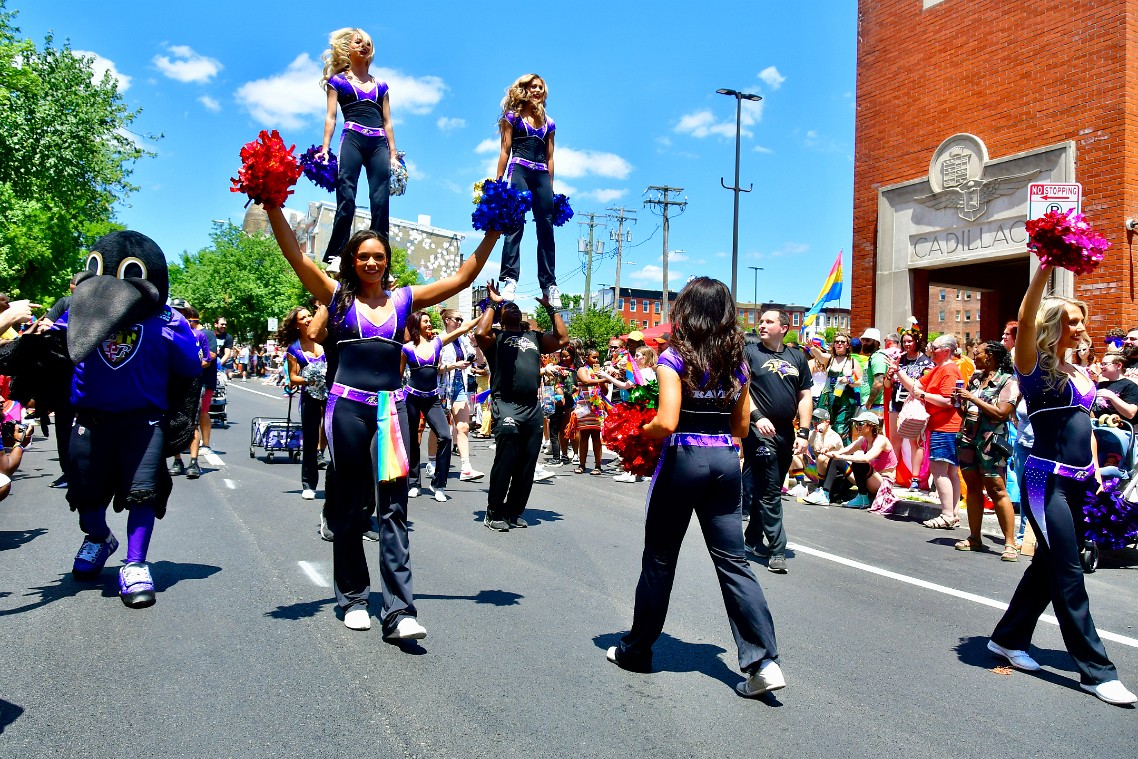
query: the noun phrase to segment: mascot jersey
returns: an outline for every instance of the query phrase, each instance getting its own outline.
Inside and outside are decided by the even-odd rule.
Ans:
[[[168,407],[167,384],[171,374],[184,377],[197,377],[201,372],[202,355],[198,340],[189,324],[181,314],[166,307],[161,312],[125,329],[101,342],[94,352],[76,366],[72,382],[71,403],[78,409],[90,408],[113,412],[155,410],[166,411]],[[56,323],[57,328],[67,328],[68,311]]]

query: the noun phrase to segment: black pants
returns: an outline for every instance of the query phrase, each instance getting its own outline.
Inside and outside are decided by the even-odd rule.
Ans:
[[[787,542],[783,521],[782,484],[789,470],[791,461],[793,432],[788,435],[781,434],[774,438],[759,437],[752,427],[743,442],[745,464],[750,470],[752,478],[752,493],[750,519],[744,535],[747,544],[760,546],[764,536],[771,556],[784,554]]]
[[[344,130],[338,157],[338,173],[336,185],[337,208],[328,245],[324,257],[325,263],[338,255],[351,235],[356,206],[357,187],[361,169],[366,169],[368,183],[371,219],[370,228],[386,239],[389,233],[390,153],[386,137],[369,137],[350,130]]]
[[[747,674],[757,670],[765,660],[778,660],[774,626],[766,599],[745,555],[741,532],[740,473],[735,447],[704,447],[666,446],[664,460],[652,482],[648,497],[642,570],[636,593],[632,630],[620,640],[618,656],[624,664],[646,668],[651,664],[651,648],[663,630],[680,549],[694,509],[714,566],[738,652],[740,669]]]
[[[494,399],[492,405],[496,444],[495,455],[490,475],[487,512],[487,519],[509,519],[519,517],[526,507],[533,483],[533,478],[542,441],[543,415],[535,397],[534,405],[530,406]]]
[[[409,487],[419,488],[421,484],[420,468],[420,444],[417,434],[421,418],[425,417],[428,426],[438,438],[435,459],[435,471],[431,484],[435,490],[443,489],[447,486],[452,450],[452,439],[450,426],[440,400],[437,396],[425,398],[408,394],[406,399],[409,433],[409,448],[408,452],[409,470]]]
[[[371,508],[375,504],[379,519],[380,559],[383,605],[380,616],[385,634],[391,632],[402,615],[415,616],[407,523],[407,479],[403,478],[389,482],[377,483],[376,448],[376,409],[371,405],[330,395],[325,416],[326,432],[335,472],[335,484],[326,489],[325,516],[334,534],[333,549],[335,590],[338,603],[345,612],[356,607],[366,608],[370,594],[370,578],[361,536],[369,525]],[[401,431],[406,445],[408,430],[405,404],[399,402],[398,407]]]
[[[1092,620],[1079,553],[1083,541],[1082,510],[1088,486],[1073,479],[1049,475],[1046,487],[1046,495],[1044,504],[1031,503],[1027,515],[1038,541],[1032,562],[1023,575],[1006,612],[991,635],[993,642],[1010,649],[1027,650],[1040,615],[1051,602],[1066,648],[1074,660],[1083,684],[1098,684],[1119,678],[1116,669],[1109,659]]]
[[[325,402],[313,398],[302,392],[300,403],[300,410],[302,430],[302,488],[315,490],[319,482],[319,471],[317,458],[320,436],[320,428],[323,423],[325,410]]]
[[[511,186],[518,190],[528,190],[532,193],[533,201],[532,211],[536,228],[537,246],[538,282],[543,291],[556,283],[555,258],[555,246],[553,228],[553,188],[548,172],[531,169],[514,164],[511,179]],[[520,280],[520,246],[524,231],[524,225],[505,236],[501,269],[498,279]]]
[[[55,428],[54,432],[61,471],[66,474],[72,428],[75,415],[74,407],[67,403],[54,410],[54,418]]]
[[[163,518],[173,483],[163,456],[165,437],[162,422],[164,415],[162,411],[110,412],[78,410],[72,429],[66,473],[68,482],[67,500],[72,510],[82,512],[105,509],[111,503],[117,512],[135,505],[153,506],[157,518]]]
[[[556,461],[568,456],[570,450],[562,451],[560,443],[561,433],[564,429],[567,422],[567,416],[570,411],[570,406],[555,406],[554,412],[549,418],[549,434],[551,458]]]

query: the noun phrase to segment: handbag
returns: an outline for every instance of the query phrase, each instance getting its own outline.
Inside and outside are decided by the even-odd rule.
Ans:
[[[985,453],[991,457],[1006,460],[1012,457],[1013,450],[1006,433],[993,433],[989,435],[985,448]]]
[[[913,440],[918,439],[923,432],[929,419],[929,414],[923,402],[914,396],[905,401],[899,414],[897,424],[898,433],[903,438]]]

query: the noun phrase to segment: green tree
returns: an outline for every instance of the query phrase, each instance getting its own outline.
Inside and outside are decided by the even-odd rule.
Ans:
[[[561,294],[562,310],[567,311],[571,313],[575,312],[579,313],[583,299],[583,294]],[[552,321],[546,309],[539,307],[534,315],[534,320],[538,329],[549,332],[552,328]]]
[[[593,304],[587,311],[574,314],[567,326],[569,337],[582,339],[588,347],[596,347],[607,344],[608,340],[627,331],[628,326],[620,315],[608,309],[602,309]]]
[[[108,73],[99,81],[92,81],[91,59],[76,57],[67,41],[58,49],[49,33],[41,50],[30,39],[20,39],[14,11],[8,11],[5,0],[0,0],[0,288],[15,296],[47,302],[65,293],[68,279],[82,264],[82,250],[100,236],[121,227],[113,223],[113,206],[138,188],[128,182],[134,161],[149,154],[125,131],[140,112],[129,110],[117,88],[117,81]]]

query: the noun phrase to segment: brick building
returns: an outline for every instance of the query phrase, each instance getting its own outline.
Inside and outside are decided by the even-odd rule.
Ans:
[[[621,287],[618,295],[614,286],[599,291],[598,306],[602,308],[613,308],[632,328],[643,329],[659,325],[662,321],[662,291],[634,288]],[[677,296],[677,291],[669,291],[669,304],[673,304]]]
[[[910,313],[933,328],[941,309],[929,296],[943,289],[981,293],[985,306],[976,317],[982,339],[998,338],[1003,322],[1014,317],[1036,259],[1026,250],[1027,184],[1034,182],[1081,182],[1084,214],[1114,244],[1095,273],[1076,279],[1059,270],[1052,281],[1057,292],[1088,301],[1091,310],[1090,331],[1098,338],[1109,326],[1138,324],[1131,235],[1124,230],[1125,219],[1138,215],[1138,171],[1127,171],[1138,152],[1138,0],[1073,0],[1061,4],[1020,0],[859,0],[852,278],[854,328],[902,324]]]
[[[966,340],[978,336],[980,331],[982,291],[957,289],[944,287],[931,287],[929,293],[929,315],[927,324],[922,324],[926,334],[939,333],[951,333]]]

